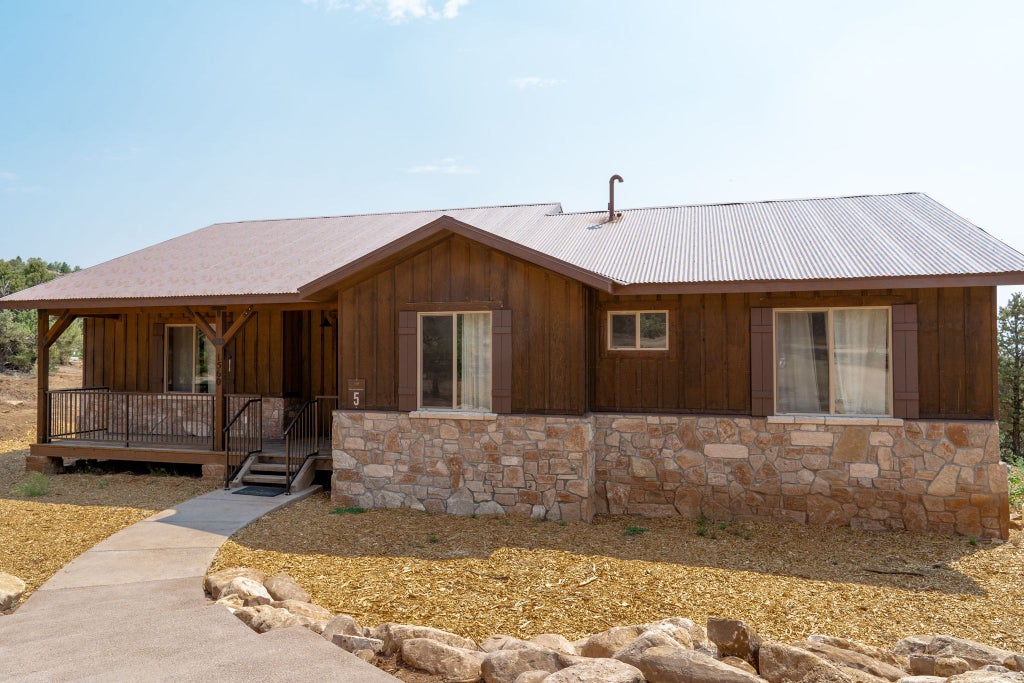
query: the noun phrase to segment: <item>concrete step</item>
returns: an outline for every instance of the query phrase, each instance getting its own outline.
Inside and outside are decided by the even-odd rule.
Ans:
[[[250,466],[250,471],[254,473],[285,473],[287,468],[285,463],[278,463],[257,461]]]
[[[259,474],[247,474],[242,479],[242,484],[253,485],[270,485],[285,486],[287,477],[283,475]]]

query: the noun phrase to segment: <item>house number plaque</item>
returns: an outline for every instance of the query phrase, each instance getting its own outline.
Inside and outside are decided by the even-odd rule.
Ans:
[[[365,387],[365,379],[347,379],[348,401],[348,407],[354,409],[361,409],[364,403]]]

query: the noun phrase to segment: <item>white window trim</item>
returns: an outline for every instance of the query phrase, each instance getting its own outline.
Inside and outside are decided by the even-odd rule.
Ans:
[[[773,411],[775,416],[798,417],[870,418],[892,418],[894,402],[893,385],[893,371],[892,306],[839,306],[837,307],[817,307],[779,308],[773,309],[772,318],[773,368],[772,377]],[[832,369],[834,358],[832,313],[841,310],[886,310],[888,315],[887,336],[888,362],[887,373],[887,400],[889,412],[885,414],[865,414],[835,413],[835,401]],[[778,379],[777,375],[778,363],[777,353],[778,339],[776,332],[777,314],[790,312],[826,312],[827,316],[826,328],[828,347],[829,371],[829,413],[781,413],[778,409]]]
[[[199,335],[198,326],[194,324],[166,324],[164,338],[163,387],[163,393],[171,393],[180,394],[197,393],[196,389],[197,379],[195,368],[195,363],[199,353]],[[193,333],[190,338],[193,340],[193,361],[191,371],[192,381],[191,386],[191,390],[187,392],[179,391],[175,391],[168,388],[168,377],[170,358],[169,348],[171,335],[168,332],[169,328],[191,328]]]
[[[423,378],[422,365],[422,318],[433,316],[451,316],[453,329],[453,344],[457,344],[457,316],[471,314],[487,314],[493,336],[493,316],[491,310],[461,310],[459,311],[422,311],[417,313],[417,409],[418,417],[423,417],[428,413],[441,413],[446,414],[473,413],[485,415],[493,413],[490,408],[484,409],[470,410],[456,407],[456,402],[458,398],[458,365],[453,353],[452,382],[452,408],[444,408],[433,406],[423,407],[422,402],[422,382]],[[492,343],[491,356],[491,369],[493,382],[493,345]],[[492,385],[492,404],[493,402],[493,384]]]
[[[650,352],[665,351],[670,348],[670,316],[668,310],[608,310],[606,319],[607,335],[606,345],[608,351],[637,351]],[[639,318],[640,314],[665,314],[666,324],[665,347],[640,347],[640,331]],[[612,319],[613,315],[633,315],[636,321],[634,347],[617,347],[612,345]]]

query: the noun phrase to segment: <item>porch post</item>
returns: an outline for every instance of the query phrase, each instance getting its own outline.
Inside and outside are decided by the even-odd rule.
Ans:
[[[216,311],[216,326],[217,338],[213,340],[216,358],[215,365],[215,391],[214,448],[219,451],[224,449],[224,431],[226,407],[225,403],[224,380],[224,364],[226,343],[224,339],[225,331],[225,311],[221,309]]]
[[[41,309],[37,311],[38,316],[37,329],[37,443],[49,443],[49,407],[47,393],[49,389],[49,350],[48,337],[50,329],[49,311]]]

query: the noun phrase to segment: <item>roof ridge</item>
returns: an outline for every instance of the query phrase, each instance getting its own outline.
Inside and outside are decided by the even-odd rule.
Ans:
[[[561,202],[540,202],[536,203],[508,204],[428,209],[382,212],[312,216],[253,219],[247,219],[231,221],[224,221],[213,223],[205,227],[210,227],[218,225],[229,225],[245,223],[316,220],[334,218],[348,218],[378,216],[405,215],[414,214],[485,209],[518,208],[548,206],[560,206]]]
[[[661,210],[685,208],[762,204],[821,201],[841,199],[853,199],[869,197],[885,197],[911,195],[919,195],[929,197],[926,193],[918,191],[905,191],[903,192],[877,193],[868,193],[853,195],[826,196],[779,199],[716,202],[636,207],[621,209],[617,209],[617,213],[633,211]],[[559,215],[607,214],[607,209],[602,210],[563,212]]]

